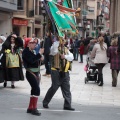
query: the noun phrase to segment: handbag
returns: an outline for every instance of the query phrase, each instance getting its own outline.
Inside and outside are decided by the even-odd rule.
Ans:
[[[7,54],[6,55],[6,67],[9,68],[20,67],[19,62],[19,58],[18,54],[15,54],[9,53]]]

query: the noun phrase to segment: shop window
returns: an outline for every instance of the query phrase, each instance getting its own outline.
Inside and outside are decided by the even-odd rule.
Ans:
[[[18,0],[17,2],[17,6],[18,10],[23,10],[24,8],[24,3],[23,5],[24,1],[25,0]]]

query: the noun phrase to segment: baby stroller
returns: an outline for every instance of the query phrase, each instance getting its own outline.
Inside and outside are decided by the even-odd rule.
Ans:
[[[90,57],[90,52],[87,56],[87,60],[86,58],[87,63],[84,69],[86,72],[86,74],[87,78],[86,76],[84,82],[85,80],[85,84],[89,81],[95,81],[97,84],[98,74],[98,70],[95,64],[93,63],[91,58]]]

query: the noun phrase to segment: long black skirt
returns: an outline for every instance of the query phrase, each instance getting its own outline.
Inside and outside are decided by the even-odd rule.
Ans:
[[[3,69],[0,69],[0,83],[4,82],[4,73]]]
[[[8,68],[7,71],[7,76],[6,80],[9,81],[15,81],[24,80],[22,79],[21,78],[20,70],[19,69],[21,68]]]

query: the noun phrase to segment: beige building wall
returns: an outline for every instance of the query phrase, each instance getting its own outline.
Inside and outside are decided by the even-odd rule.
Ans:
[[[1,12],[0,11],[0,16],[3,16],[1,17],[0,18],[0,36],[2,34],[7,37],[12,31],[12,27],[11,22],[12,24],[11,19],[11,17],[9,13]]]
[[[16,13],[15,11],[13,17],[15,18],[19,18],[24,19],[28,21],[28,25],[26,26],[18,26],[19,28],[20,33],[19,31],[20,36],[25,35],[23,34],[28,35],[28,37],[32,37],[32,33],[35,33],[36,31],[36,36],[39,37],[41,37],[43,34],[43,25],[41,24],[37,24],[37,23],[39,20],[42,24],[43,22],[43,15],[42,17],[39,13],[39,0],[24,0],[24,10],[18,10]],[[36,12],[37,9],[37,14]]]
[[[88,11],[87,19],[96,19],[97,17],[97,0],[88,0],[87,2],[87,6],[90,7],[94,8],[94,12],[93,13],[89,12]]]

